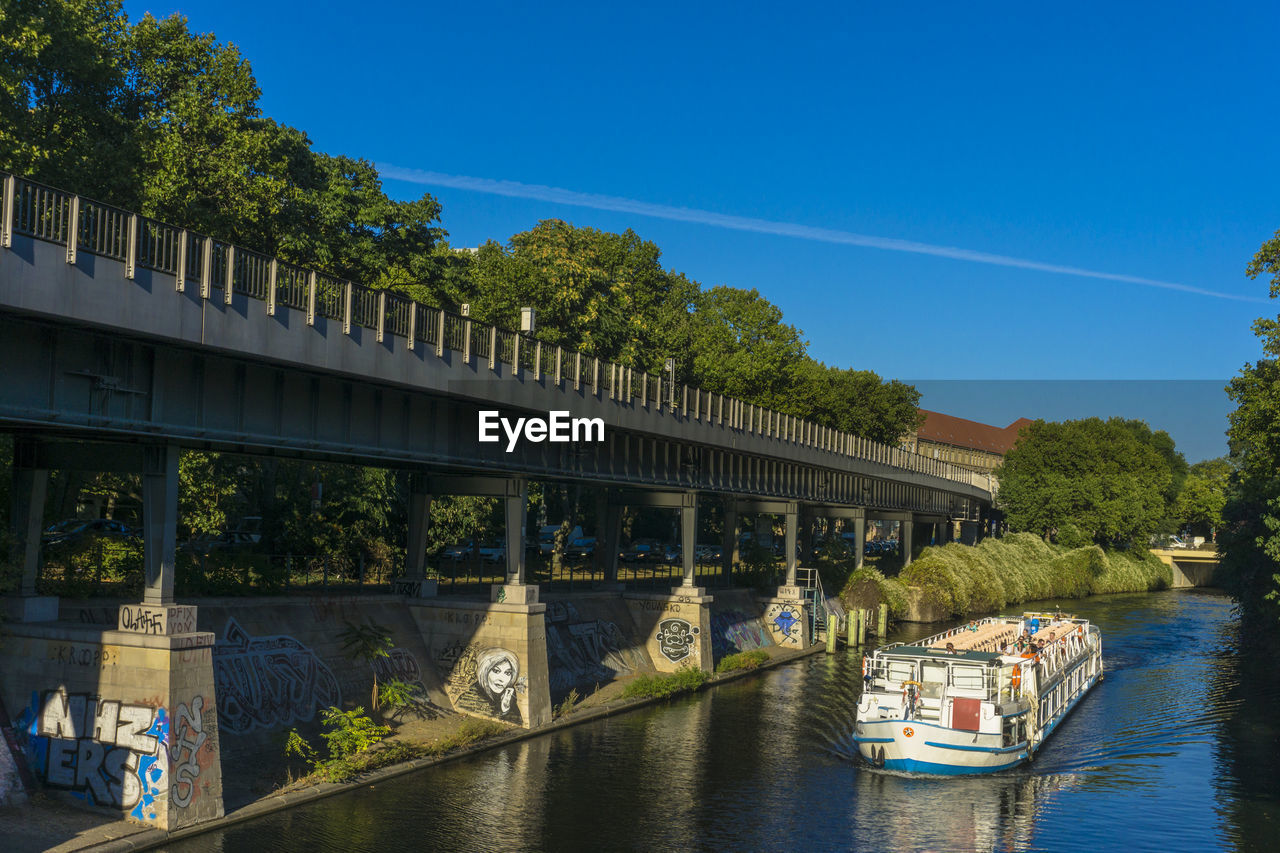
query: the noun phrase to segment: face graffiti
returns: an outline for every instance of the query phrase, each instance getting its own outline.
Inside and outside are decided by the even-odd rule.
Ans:
[[[505,660],[496,664],[489,672],[487,678],[489,690],[495,694],[500,694],[508,688],[515,677],[514,668],[510,662]]]
[[[670,661],[677,662],[691,655],[699,628],[691,626],[689,622],[679,619],[667,619],[660,622],[656,638],[659,643],[661,653]]]

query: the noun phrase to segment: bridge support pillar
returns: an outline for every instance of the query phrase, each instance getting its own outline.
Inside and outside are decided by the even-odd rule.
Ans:
[[[525,554],[524,541],[527,516],[527,479],[518,477],[507,480],[507,492],[504,497],[505,531],[506,581],[507,586],[525,584]]]
[[[680,513],[683,576],[681,593],[686,594],[695,587],[696,571],[697,498],[696,492],[687,492],[682,494]]]
[[[732,578],[734,565],[739,561],[738,514],[736,500],[727,497],[724,502],[723,517],[722,556],[722,569],[725,586],[732,586]]]
[[[430,520],[430,510],[433,498],[428,490],[427,479],[423,474],[412,474],[410,480],[410,495],[408,519],[406,565],[405,577],[393,583],[393,593],[415,598],[436,596],[439,583],[434,579],[428,580],[426,576],[426,543]]]
[[[913,536],[914,520],[902,520],[900,524],[899,546],[901,550],[904,567],[910,564],[913,558]]]
[[[173,444],[149,446],[144,449],[142,487],[145,585],[143,601],[146,605],[167,606],[174,604],[176,529],[178,510],[178,487],[179,447]]]
[[[603,536],[598,538],[598,546],[604,549],[603,558],[604,584],[609,585],[618,585],[618,569],[620,538],[623,506],[611,502],[604,511],[604,527]]]
[[[797,587],[796,579],[798,562],[796,550],[798,529],[798,505],[794,503],[789,503],[784,514],[785,522],[784,547],[784,556],[786,568],[786,574],[785,587]]]
[[[57,619],[58,600],[57,596],[38,596],[36,586],[40,562],[43,515],[49,477],[48,469],[36,467],[34,444],[17,437],[14,442],[12,474],[10,525],[12,537],[10,564],[23,567],[19,596],[6,604],[5,613],[9,618],[22,622],[52,621]]]
[[[854,535],[854,546],[855,552],[854,557],[855,569],[863,568],[866,537],[866,521],[865,516],[853,518]]]

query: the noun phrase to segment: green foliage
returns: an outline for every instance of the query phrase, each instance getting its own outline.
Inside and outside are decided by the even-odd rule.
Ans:
[[[1106,421],[1093,418],[1062,423],[1037,421],[1025,428],[1016,446],[1010,450],[996,474],[1000,482],[999,500],[1013,529],[1046,535],[1070,523],[1092,541],[1143,541],[1164,524],[1181,478],[1185,477],[1186,464],[1165,432],[1153,432],[1142,422],[1112,418]]]
[[[364,714],[363,708],[358,707],[350,711],[343,711],[336,707],[331,706],[321,713],[323,724],[328,730],[321,733],[321,737],[325,740],[330,756],[334,759],[343,759],[368,749],[385,738],[391,731],[390,727],[375,724],[372,719]]]
[[[888,577],[879,569],[865,564],[863,567],[850,573],[840,589],[839,597],[846,607],[876,610],[882,602],[889,605],[889,614],[896,619],[906,615],[909,605],[909,596],[905,584],[897,577]]]
[[[339,634],[343,647],[343,652],[348,658],[368,663],[373,671],[371,707],[375,713],[379,711],[381,698],[376,667],[377,662],[390,657],[390,650],[395,646],[388,629],[370,620],[363,624],[358,624],[343,620],[346,627]]]
[[[763,650],[753,650],[726,656],[719,661],[715,668],[716,672],[727,672],[739,670],[754,670],[770,660],[769,654]]]
[[[1055,538],[1055,543],[1066,548],[1082,548],[1092,544],[1092,539],[1071,521],[1058,526]]]
[[[295,756],[302,759],[310,766],[315,767],[318,763],[316,751],[307,740],[300,735],[295,728],[290,728],[286,734],[284,752],[286,757]]]
[[[708,674],[691,666],[682,666],[675,673],[655,675],[642,674],[634,678],[623,690],[622,698],[652,697],[668,697],[698,690],[707,680]]]
[[[976,547],[955,544],[928,548],[901,573],[903,583],[923,589],[929,600],[960,616],[992,612],[1012,603],[1053,598],[1077,598],[1093,594],[1142,591],[1164,588],[1171,583],[1171,569],[1144,550],[1107,551],[1094,544],[1072,549],[1046,543],[1039,537],[1025,533],[985,540]]]
[[[573,711],[580,699],[578,691],[574,688],[568,693],[563,701],[553,709],[553,718],[559,718]]]

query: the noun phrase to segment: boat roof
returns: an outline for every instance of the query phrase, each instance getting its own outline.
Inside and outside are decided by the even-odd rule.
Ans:
[[[987,664],[1001,660],[1001,654],[991,652],[958,650],[952,654],[942,650],[920,646],[909,646],[905,645],[882,651],[884,655],[935,658],[958,661]]]

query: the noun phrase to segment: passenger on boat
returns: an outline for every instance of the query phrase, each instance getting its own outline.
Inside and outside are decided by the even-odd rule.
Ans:
[[[957,652],[953,643],[951,642],[946,642],[945,652],[949,654],[956,654]]]

